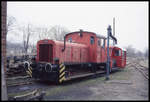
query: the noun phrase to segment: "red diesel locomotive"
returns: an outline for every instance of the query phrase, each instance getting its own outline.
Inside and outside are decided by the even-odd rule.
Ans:
[[[96,34],[92,32],[85,31],[79,30],[81,31],[73,32],[69,33],[65,35],[64,40],[65,41],[58,41],[46,39],[38,41],[37,44],[37,53],[36,60],[29,64],[30,63],[25,63],[25,67],[28,68],[28,74],[32,77],[37,79],[53,81],[60,83],[66,80],[80,76],[91,75],[100,72],[106,69],[107,55],[107,40],[104,36]],[[114,68],[124,68],[126,64],[126,51],[116,46],[111,46],[109,47],[110,65],[110,71]]]

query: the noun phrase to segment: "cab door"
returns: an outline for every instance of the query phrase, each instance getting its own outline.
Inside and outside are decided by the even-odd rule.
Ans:
[[[122,65],[122,54],[120,49],[114,49],[114,56],[116,60],[117,67],[121,67]]]
[[[100,63],[101,61],[101,39],[98,38],[97,41],[97,51],[96,55],[97,59],[97,63]]]
[[[101,47],[101,62],[106,62],[106,57],[107,57],[106,53],[105,40],[106,39],[102,39],[101,42],[102,42]]]
[[[90,52],[90,62],[95,62],[96,58],[96,52],[95,54],[96,50],[96,45],[95,41],[96,41],[94,36],[90,36],[90,44],[89,48]]]

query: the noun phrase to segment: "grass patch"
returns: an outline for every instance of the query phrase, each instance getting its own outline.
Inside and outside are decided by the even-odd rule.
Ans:
[[[58,94],[66,91],[70,89],[71,88],[72,88],[71,84],[70,86],[66,85],[68,86],[57,86],[51,89],[47,89],[46,92],[46,96],[50,96]]]
[[[131,73],[129,69],[127,68],[124,69],[116,72],[115,72],[112,74],[110,74],[110,79],[112,79],[115,80],[113,79],[118,80],[127,80],[131,77]]]
[[[47,89],[46,92],[46,96],[51,96],[64,93],[65,92],[69,90],[81,88],[83,88],[81,87],[85,88],[85,86],[92,85],[94,85],[100,82],[103,82],[105,79],[105,77],[99,77],[97,78],[96,78],[84,80],[80,82],[74,83],[67,85],[63,85],[57,86],[51,89]]]
[[[80,91],[80,89],[89,87],[95,85],[102,83],[105,83],[105,76],[101,77],[103,76],[98,76],[100,77],[85,79],[87,80],[82,80],[78,82],[73,83],[65,85],[62,84],[62,85],[54,87],[55,88],[47,89],[46,92],[46,100],[50,99],[49,98],[49,97],[54,96],[60,94],[62,94],[68,91],[70,91],[74,89],[76,89]],[[113,79],[118,80],[127,80],[129,79],[131,74],[130,75],[130,70],[129,70],[125,68],[126,69],[115,72],[111,74],[110,74],[109,78],[110,76],[110,80],[115,80]],[[67,95],[65,99],[71,99],[69,98],[68,98]]]

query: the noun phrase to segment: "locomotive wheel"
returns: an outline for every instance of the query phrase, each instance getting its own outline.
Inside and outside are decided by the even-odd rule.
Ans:
[[[52,67],[50,63],[47,63],[45,66],[45,71],[47,72],[51,72],[52,71]]]
[[[94,73],[96,73],[96,66],[94,64],[92,67],[93,70],[91,71]]]
[[[89,66],[87,67],[89,67],[91,72],[94,73],[96,72],[96,66],[93,64],[89,64]]]

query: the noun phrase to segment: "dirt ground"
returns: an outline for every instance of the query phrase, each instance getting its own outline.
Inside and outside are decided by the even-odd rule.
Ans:
[[[13,87],[8,87],[8,94],[9,96],[13,96],[23,94],[36,88],[39,88],[45,91],[46,93],[43,100],[147,100],[149,99],[148,95],[149,93],[148,89],[149,91],[149,80],[144,77],[141,73],[132,66],[128,66],[128,64],[125,69],[122,69],[114,72],[110,74],[109,78],[110,78],[107,82],[105,79],[105,75],[100,75],[96,77],[91,76],[77,79],[72,80],[64,83],[65,84],[59,85],[55,85],[54,83],[36,82],[32,84],[19,86]],[[146,62],[140,62],[143,63],[148,69],[148,61]],[[133,60],[128,59],[128,61],[132,61]]]

